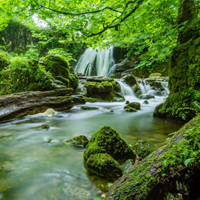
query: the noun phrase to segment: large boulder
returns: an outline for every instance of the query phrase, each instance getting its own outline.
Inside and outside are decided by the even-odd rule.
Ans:
[[[103,78],[93,77],[91,78],[87,78],[87,81],[84,82],[84,86],[86,87],[87,91],[87,96],[90,97],[91,97],[104,100],[105,101],[115,101],[115,99],[117,96],[116,90],[117,91],[119,91],[119,86],[117,82],[113,79],[109,78]]]
[[[125,83],[131,87],[136,84],[137,84],[136,78],[132,75],[128,75],[122,78]]]
[[[117,164],[121,164],[124,162],[128,159],[135,159],[135,155],[130,147],[120,136],[115,130],[109,127],[105,126],[95,133],[92,136],[89,143],[88,142],[87,148],[84,153],[84,159],[88,170],[92,172],[102,176],[107,177],[109,173],[112,174],[113,168],[114,167],[117,173],[117,174],[121,174],[119,169],[119,165]],[[93,166],[94,166],[99,164],[97,162],[99,157],[103,158],[102,157],[106,160],[106,162],[102,162],[95,168],[96,170],[95,171]],[[99,167],[101,168],[101,172],[98,172]],[[115,176],[111,178],[115,179],[117,177]],[[89,161],[89,165],[87,164]],[[109,171],[108,173],[108,169],[110,169]],[[102,164],[105,163],[105,165]],[[93,161],[94,163],[91,162]]]
[[[78,76],[73,74],[74,73],[70,73],[70,68],[67,62],[63,57],[54,55],[49,55],[42,59],[42,61],[45,67],[46,71],[50,72],[54,78],[59,80],[63,82],[67,87],[71,87],[74,89],[76,89],[78,85]]]
[[[99,175],[97,176],[102,176],[107,178],[110,179],[115,179],[121,176],[122,176],[122,171],[119,164],[113,157],[106,153],[97,153],[99,154],[94,154],[90,156],[86,162],[86,164],[89,170],[93,173]]]

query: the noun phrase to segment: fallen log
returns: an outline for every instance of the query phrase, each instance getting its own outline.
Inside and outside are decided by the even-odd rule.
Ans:
[[[182,199],[195,200],[200,199],[200,192],[199,188],[200,184],[200,116],[197,116],[185,125],[170,138],[160,147],[136,165],[131,168],[128,173],[119,178],[114,184],[108,193],[105,199],[124,200],[158,200],[165,199],[169,200],[174,199]]]
[[[46,109],[51,108],[58,111],[61,110],[65,110],[70,109],[73,105],[73,97],[69,96],[72,94],[73,90],[72,88],[63,88],[61,89],[54,90],[48,91],[35,91],[33,92],[31,91],[20,93],[8,95],[0,96],[0,121],[2,121],[14,118],[22,117],[28,115],[32,115],[38,113],[44,112]]]

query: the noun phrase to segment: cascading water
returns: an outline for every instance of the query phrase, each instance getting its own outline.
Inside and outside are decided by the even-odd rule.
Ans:
[[[148,94],[150,90],[151,91],[152,90],[151,86],[149,84],[148,85],[144,79],[142,82],[138,83],[138,85],[140,89],[142,94]]]
[[[131,87],[126,84],[122,81],[120,80],[116,81],[118,82],[120,86],[121,92],[125,99],[127,102],[127,100],[132,102],[133,101],[137,101],[139,100],[133,91]]]
[[[75,72],[85,74],[86,76],[90,76],[93,75],[109,77],[110,76],[115,72],[115,63],[113,57],[113,47],[107,50],[102,49],[101,51],[99,48],[94,49],[90,47],[89,49],[88,47],[80,58],[78,62],[75,67]]]

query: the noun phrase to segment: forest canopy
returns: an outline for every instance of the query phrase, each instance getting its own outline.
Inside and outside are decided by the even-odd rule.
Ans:
[[[67,35],[68,41],[81,42],[85,43],[89,46],[115,46],[128,47],[130,56],[132,54],[137,55],[144,53],[141,58],[140,66],[150,66],[153,62],[166,60],[172,52],[173,47],[177,45],[178,32],[184,29],[187,24],[187,20],[181,23],[177,23],[178,10],[180,6],[184,1],[180,0],[136,0],[132,1],[126,0],[89,0],[31,0],[27,1],[15,0],[2,0],[0,6],[1,13],[0,30],[3,30],[7,25],[8,21],[12,19],[21,21],[25,24],[29,24],[34,14],[40,19],[44,20],[44,22],[60,31],[64,34]],[[198,0],[195,0],[195,6],[199,7],[200,3]]]

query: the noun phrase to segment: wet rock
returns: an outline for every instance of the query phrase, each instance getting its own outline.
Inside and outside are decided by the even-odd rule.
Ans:
[[[132,102],[126,105],[129,107],[137,109],[135,110],[140,110],[140,106],[141,107],[139,102]]]
[[[65,141],[66,144],[78,147],[82,147],[85,148],[89,141],[86,136],[82,135],[75,137],[69,140]]]
[[[124,82],[130,86],[131,87],[136,84],[137,84],[136,78],[132,75],[128,75],[122,78]]]
[[[46,116],[53,115],[57,113],[54,109],[50,108],[49,108],[43,113],[38,113],[33,116]]]
[[[73,99],[74,104],[85,104],[86,102],[85,97],[82,95],[71,95],[71,96]]]
[[[106,177],[111,179],[115,179],[121,176],[122,175],[122,171],[119,164],[113,157],[106,153],[97,153],[99,154],[94,154],[89,157],[86,162],[86,164],[88,168],[91,172],[100,176]]]
[[[37,127],[38,128],[43,129],[47,129],[47,130],[51,127],[47,124],[43,124]]]
[[[125,112],[137,112],[137,110],[136,109],[131,107],[127,105],[128,106],[126,106],[123,108],[127,111]]]
[[[148,104],[150,103],[146,100],[142,103],[147,104]]]
[[[149,76],[149,78],[156,77],[161,77],[161,73],[151,73]]]
[[[91,172],[96,174],[99,176],[108,177],[114,179],[115,179],[122,174],[121,170],[119,166],[119,164],[121,164],[130,158],[135,160],[135,155],[130,147],[120,136],[115,130],[109,127],[105,126],[100,129],[100,130],[93,134],[87,146],[87,148],[84,153],[84,160],[86,164],[86,168]],[[111,172],[114,170],[115,174]]]
[[[98,178],[100,179],[95,180],[94,182],[95,186],[101,190],[102,192],[106,192],[110,189],[109,188],[107,181],[104,179]]]
[[[84,110],[98,110],[100,108],[96,107],[84,106],[81,106],[81,109]]]
[[[150,141],[144,140],[138,140],[138,141],[132,144],[131,143],[132,148],[137,155],[141,158],[144,158],[154,151],[156,148]]]
[[[144,95],[142,95],[142,99],[148,99],[155,98],[155,96],[148,94]]]
[[[97,102],[97,99],[90,97],[85,97],[86,102],[91,102],[92,103]]]
[[[126,104],[129,104],[130,102],[128,100],[124,103]]]
[[[64,89],[59,89],[55,90],[40,92],[26,92],[8,95],[2,96],[0,98],[0,121],[14,118],[21,117],[28,115],[34,115],[32,114],[40,113],[46,111],[49,107],[52,108],[57,111],[70,109],[73,105],[72,97],[65,95],[69,95],[72,93],[73,89],[69,88],[62,88]]]

